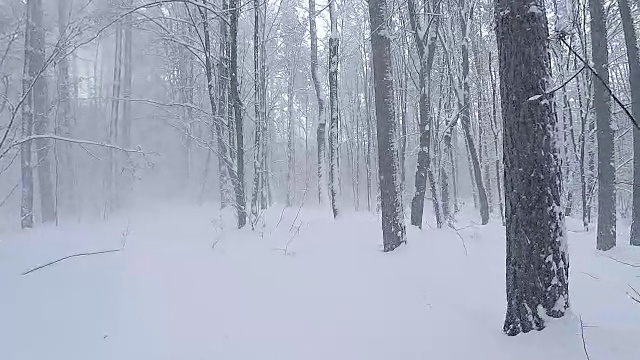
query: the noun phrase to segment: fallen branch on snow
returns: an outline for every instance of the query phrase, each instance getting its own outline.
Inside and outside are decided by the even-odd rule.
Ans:
[[[118,252],[123,250],[123,248],[118,249],[108,250],[102,251],[76,254],[67,256],[56,260],[37,267],[27,271],[21,274],[23,276],[38,270],[54,264],[71,258],[85,256],[95,255],[109,253]]]
[[[76,257],[96,255],[123,251],[126,245],[127,238],[131,234],[130,227],[130,221],[128,220],[126,229],[122,233],[122,246],[118,249],[106,250],[94,252],[82,253],[70,255],[45,264],[41,265],[22,273],[22,276],[29,274],[38,270],[49,266],[68,259]]]
[[[601,252],[597,252],[597,254],[598,254],[605,257],[615,261],[622,264],[633,267],[638,268],[640,268],[640,264],[635,264],[626,262],[615,258],[611,256],[605,254]]]

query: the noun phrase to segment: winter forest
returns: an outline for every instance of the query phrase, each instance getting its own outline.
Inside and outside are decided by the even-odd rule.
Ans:
[[[519,359],[638,359],[640,347],[640,0],[0,0],[0,359]]]

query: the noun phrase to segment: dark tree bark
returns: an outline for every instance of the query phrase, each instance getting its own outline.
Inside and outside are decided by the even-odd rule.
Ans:
[[[509,335],[543,329],[545,325],[538,311],[539,306],[551,317],[562,317],[569,306],[568,289],[568,263],[564,216],[561,204],[561,174],[559,150],[555,134],[557,119],[553,104],[552,94],[546,94],[551,73],[548,40],[548,29],[543,0],[499,0],[495,10],[500,66],[500,83],[504,136],[503,154],[505,170],[506,218],[506,277],[507,309],[503,331]]]
[[[244,161],[243,120],[242,107],[239,90],[238,75],[238,57],[237,50],[238,44],[237,40],[239,11],[238,7],[237,0],[229,0],[230,16],[230,91],[233,104],[235,122],[236,148],[236,172],[235,191],[238,228],[243,228],[246,224],[246,205],[244,185]]]
[[[598,160],[597,176],[598,186],[598,214],[597,237],[597,250],[608,250],[614,247],[616,243],[616,208],[614,154],[613,130],[611,126],[610,95],[607,88],[609,83],[607,35],[604,11],[602,0],[589,0],[589,5],[591,17],[591,31],[592,53],[594,69],[600,79],[592,79],[594,87],[594,102],[597,126],[596,134],[597,138]]]
[[[369,13],[371,33],[371,40],[377,126],[379,173],[382,219],[383,247],[385,252],[392,251],[406,241],[406,231],[404,223],[403,205],[401,199],[401,185],[399,181],[399,165],[398,152],[395,142],[397,127],[395,116],[391,50],[389,34],[387,23],[387,0],[369,0]]]
[[[627,52],[632,105],[632,114],[636,122],[640,122],[640,51],[637,45],[637,36],[628,0],[618,0],[621,15],[624,34]],[[633,190],[632,221],[630,237],[630,245],[640,246],[640,129],[633,125]]]

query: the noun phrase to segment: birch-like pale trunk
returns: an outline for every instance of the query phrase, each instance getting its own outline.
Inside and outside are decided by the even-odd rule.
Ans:
[[[334,0],[330,0],[329,6],[330,22],[331,29],[329,39],[329,84],[330,100],[329,98],[330,114],[329,145],[330,156],[329,157],[329,191],[331,206],[334,218],[338,217],[338,189],[337,184],[339,175],[338,162],[338,125],[339,120],[338,107],[338,56],[339,40],[337,26],[337,20],[334,7]]]
[[[327,190],[328,188],[325,179],[325,133],[326,121],[324,111],[325,101],[318,73],[318,58],[316,20],[316,15],[315,0],[309,0],[309,17],[311,53],[311,58],[310,69],[317,100],[318,114],[318,124],[316,133],[317,145],[317,177],[318,197],[320,205],[325,203],[328,198]]]

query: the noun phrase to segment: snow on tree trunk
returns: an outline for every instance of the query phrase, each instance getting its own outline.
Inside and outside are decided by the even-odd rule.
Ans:
[[[254,156],[254,173],[253,188],[251,202],[251,207],[252,227],[257,220],[258,216],[258,211],[263,194],[262,182],[263,164],[263,153],[264,149],[262,145],[262,139],[264,126],[261,108],[262,102],[262,89],[260,75],[260,40],[259,36],[260,22],[260,4],[259,0],[253,0],[254,22],[253,45],[254,84],[254,115],[255,119]]]
[[[487,224],[489,220],[489,213],[487,196],[482,179],[480,164],[478,158],[478,153],[473,139],[470,121],[470,108],[471,104],[470,99],[469,72],[469,54],[468,21],[467,6],[465,6],[465,0],[461,0],[460,5],[460,24],[462,36],[462,44],[461,48],[462,56],[462,75],[461,79],[463,96],[462,97],[463,105],[461,109],[460,119],[464,134],[467,144],[472,171],[473,178],[477,192],[478,205],[480,209],[481,221],[483,225]]]
[[[32,4],[29,2],[26,16],[25,47],[23,78],[23,94],[26,94],[22,109],[21,133],[22,137],[32,136],[33,130],[34,113],[33,106],[33,94],[30,89],[32,83],[37,75],[33,72],[34,66],[32,63],[33,51],[31,39],[34,29],[32,10]],[[20,211],[21,221],[21,228],[32,228],[34,220],[34,184],[32,162],[32,141],[27,141],[20,145],[21,157],[21,207]]]
[[[293,113],[295,74],[297,69],[295,61],[291,61],[288,65],[290,74],[289,75],[287,90],[287,150],[286,154],[287,158],[287,171],[286,180],[287,184],[286,195],[286,206],[292,206],[295,199],[295,142],[294,144],[295,138]]]
[[[228,180],[233,169],[225,164],[224,158],[227,158],[227,147],[225,137],[225,119],[227,123],[231,120],[229,116],[230,107],[229,100],[229,55],[228,26],[225,21],[219,19],[220,49],[219,47],[220,57],[217,65],[218,69],[218,85],[217,118],[214,122],[214,128],[218,150],[219,188],[221,203],[221,208],[232,202],[228,185]],[[226,0],[222,0],[222,8],[225,13],[224,18],[227,21],[228,4]],[[213,90],[212,75],[207,75],[211,77],[211,91]],[[208,38],[209,34],[205,32],[205,37]],[[213,101],[213,95],[210,100]]]
[[[324,99],[318,74],[317,40],[316,19],[315,0],[309,0],[309,18],[310,32],[311,54],[311,75],[317,99],[318,109],[318,123],[316,135],[317,141],[317,169],[318,193],[319,203],[323,204],[328,197],[327,192],[327,185],[325,181],[325,130],[326,124],[324,112]]]
[[[420,63],[419,74],[419,134],[420,132],[418,159],[415,180],[415,193],[411,205],[411,224],[422,229],[422,224],[427,181],[429,181],[436,222],[438,228],[442,227],[442,219],[435,184],[435,178],[431,166],[430,145],[432,120],[429,84],[430,73],[434,58],[437,35],[438,19],[434,20],[436,29],[427,37],[423,24],[419,22],[415,4],[413,0],[409,0],[408,5],[410,20]]]
[[[503,225],[505,224],[504,203],[504,198],[501,186],[501,177],[499,151],[499,138],[497,126],[498,122],[497,115],[497,96],[496,81],[492,67],[492,54],[490,51],[488,62],[492,91],[492,108],[491,129],[493,134],[495,154],[495,172],[496,178],[497,194],[501,219]]]
[[[337,203],[338,191],[336,181],[337,183],[339,175],[338,164],[338,115],[338,56],[339,40],[337,28],[337,20],[334,8],[334,0],[330,0],[329,7],[331,30],[329,40],[329,64],[330,118],[329,143],[330,158],[329,163],[329,192],[332,210],[334,218],[338,216],[338,207]]]
[[[399,167],[398,152],[395,142],[397,127],[393,102],[394,100],[390,34],[387,24],[388,13],[386,0],[369,0],[369,10],[373,71],[375,94],[375,107],[377,123],[378,154],[380,190],[382,218],[383,246],[385,252],[393,250],[406,241],[406,231],[404,223],[404,213],[401,198],[401,185],[399,181]]]
[[[237,224],[238,228],[242,228],[246,223],[246,205],[244,185],[244,137],[242,105],[240,97],[238,77],[238,42],[237,38],[238,32],[238,24],[239,12],[237,0],[229,0],[230,16],[230,90],[233,106],[235,123],[236,149],[236,165],[235,198],[236,196],[235,204],[237,212]]]
[[[640,50],[637,44],[637,36],[628,0],[618,0],[621,16],[626,46],[629,69],[629,76],[632,105],[632,114],[637,124],[640,122]],[[632,221],[630,237],[630,245],[640,246],[640,130],[637,126],[633,126],[633,190]]]
[[[607,87],[609,83],[607,33],[602,0],[589,0],[589,6],[591,17],[591,33],[592,53],[594,68],[600,79],[593,78],[594,94],[594,102],[597,126],[596,134],[597,138],[598,164],[597,172],[598,192],[598,214],[597,237],[597,250],[608,250],[614,247],[616,243],[616,208],[615,185],[614,150],[613,130],[611,126],[610,97]]]
[[[540,310],[552,317],[562,317],[569,306],[568,289],[568,258],[564,218],[561,205],[561,173],[559,151],[555,136],[557,121],[551,94],[546,94],[551,70],[548,42],[548,30],[543,0],[499,0],[496,7],[497,36],[500,65],[500,83],[504,136],[503,153],[505,169],[506,219],[506,277],[507,309],[503,331],[509,335],[543,329],[545,325]]]

